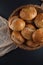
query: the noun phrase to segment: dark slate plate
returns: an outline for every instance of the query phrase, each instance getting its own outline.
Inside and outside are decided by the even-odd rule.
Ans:
[[[43,48],[37,49],[39,50],[31,51],[25,51],[21,49],[17,48],[18,49],[14,50],[11,52],[0,58],[0,65],[4,64],[11,65],[9,64],[14,65],[43,65]],[[41,5],[41,1],[39,0],[0,0],[0,15],[8,19],[8,18],[12,12],[13,10],[22,5],[27,4],[36,4]]]

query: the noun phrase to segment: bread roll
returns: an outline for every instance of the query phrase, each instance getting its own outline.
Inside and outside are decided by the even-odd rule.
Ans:
[[[31,6],[29,7],[22,8],[22,10],[20,12],[20,17],[25,20],[30,20],[34,19],[37,15],[37,11],[35,7]],[[30,22],[32,21],[27,21]]]
[[[38,43],[34,43],[31,39],[30,41],[27,41],[26,44],[28,47],[32,47],[33,48],[39,46],[39,44]]]
[[[34,32],[36,30],[34,26],[31,24],[30,24],[26,25],[26,26],[21,32],[22,35],[25,39],[30,40],[31,38],[32,32]]]
[[[39,13],[34,21],[35,25],[39,28],[42,28],[43,26],[43,13],[40,13],[40,15]]]
[[[32,34],[32,38],[34,42],[43,43],[43,28],[41,28],[37,30]]]
[[[12,17],[9,21],[9,25],[10,29],[12,29],[14,31],[20,31],[24,29],[25,25],[25,21],[24,21],[16,16]]]
[[[19,32],[13,31],[11,35],[11,39],[18,45],[23,43],[24,41],[24,39]]]

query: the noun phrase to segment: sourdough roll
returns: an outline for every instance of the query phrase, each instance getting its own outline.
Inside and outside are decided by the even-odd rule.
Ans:
[[[11,35],[11,39],[17,44],[18,44],[18,45],[23,43],[24,41],[24,39],[19,32],[13,31]]]
[[[24,29],[25,25],[25,21],[24,21],[16,16],[13,16],[9,21],[9,25],[10,29],[12,29],[14,31],[20,31]]]
[[[29,41],[27,41],[26,44],[28,47],[32,47],[33,48],[39,46],[39,44],[34,42],[31,40]]]
[[[35,7],[31,6],[27,7],[22,8],[21,12],[20,10],[20,17],[25,20],[30,20],[34,19],[37,15],[37,11]],[[30,22],[32,21],[27,21]]]
[[[38,28],[42,28],[43,26],[43,13],[39,13],[34,21],[35,24]]]
[[[43,28],[39,28],[41,29],[37,29],[32,35],[32,38],[34,42],[43,43]]]
[[[21,32],[22,35],[25,39],[30,40],[31,38],[32,33],[36,30],[34,26],[31,24],[30,24],[26,25],[26,26]]]

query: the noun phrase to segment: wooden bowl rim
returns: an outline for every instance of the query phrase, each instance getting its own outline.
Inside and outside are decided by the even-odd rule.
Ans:
[[[16,11],[24,7],[33,6],[41,9],[42,11],[43,9],[40,7],[42,6],[31,4],[26,4],[28,5],[23,5],[15,9],[11,14],[8,19],[8,20],[14,15]]]
[[[14,16],[13,15],[15,14],[15,12],[20,10],[21,8],[26,7],[33,6],[42,10],[43,10],[41,7],[42,6],[31,4],[26,4],[28,5],[24,5],[19,7],[12,12],[8,19],[8,20],[12,19],[10,18]],[[35,50],[40,48],[41,47],[43,47],[41,44],[39,47],[32,48],[27,47],[26,45],[22,44],[23,45],[18,45],[19,48],[26,50]]]

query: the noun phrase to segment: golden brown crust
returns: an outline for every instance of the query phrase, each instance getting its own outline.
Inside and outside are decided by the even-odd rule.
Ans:
[[[12,22],[13,20],[19,18],[16,16],[11,17],[8,21],[8,24],[10,29],[13,30],[14,26],[13,28]]]
[[[35,31],[35,27],[31,24],[30,24],[26,25],[26,26],[21,32],[22,35],[25,39],[30,40],[31,38],[32,33]]]
[[[17,44],[18,44],[18,45],[23,43],[24,41],[24,39],[19,32],[17,32],[13,31],[11,35],[11,39]]]
[[[24,26],[25,28],[25,21],[24,21],[16,16],[15,16],[10,19],[12,20],[9,20],[9,26],[12,30],[16,31],[20,31],[23,30]]]
[[[35,7],[39,12],[39,9],[41,13],[43,10],[41,7],[42,6],[30,4],[28,4],[26,5],[21,6],[12,12],[8,19],[9,20],[14,16],[16,15],[16,11],[17,12],[23,8],[26,7],[31,7],[29,6]]]
[[[39,13],[34,21],[35,24],[38,28],[42,28],[43,26],[43,13]]]
[[[39,45],[39,43],[36,43],[31,40],[29,41],[27,41],[26,44],[27,46],[32,48],[40,46]]]
[[[43,43],[43,28],[41,28],[37,30],[33,33],[32,37],[34,42]]]
[[[30,20],[34,19],[37,15],[37,9],[36,11],[35,7],[31,6],[30,7],[26,7],[21,10],[20,13],[20,17],[25,20]]]
[[[29,5],[24,5],[16,9],[16,10],[13,11],[13,13],[10,15],[9,20],[14,16],[16,15],[16,16],[19,16],[18,14],[19,14],[18,12],[20,12],[20,10],[22,10],[23,8],[34,7],[37,10],[38,14],[43,12],[43,9],[41,7],[37,5],[32,5],[32,4],[29,4]],[[36,47],[33,48],[33,47],[31,48],[25,45],[25,43],[24,44],[18,45],[19,46],[19,48],[25,49],[24,50],[34,50],[37,49],[43,46],[43,43],[40,43],[40,46]],[[28,23],[33,23],[33,20],[26,20],[26,22],[25,22],[27,24],[27,21]],[[34,18],[33,18],[34,19]],[[30,27],[29,27],[30,28]],[[30,30],[30,29],[29,29]],[[31,30],[32,31],[32,30]],[[20,34],[21,34],[21,33]]]

